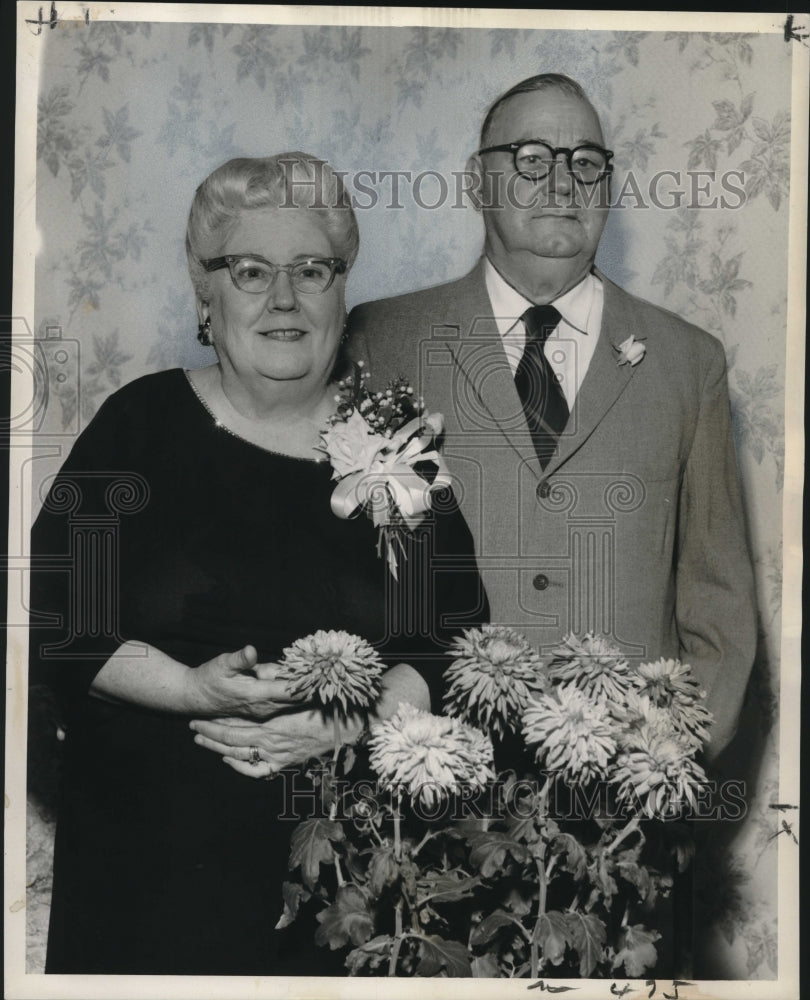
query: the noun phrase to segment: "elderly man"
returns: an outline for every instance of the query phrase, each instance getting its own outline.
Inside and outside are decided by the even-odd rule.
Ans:
[[[692,665],[708,693],[707,705],[715,717],[710,750],[715,756],[732,737],[755,649],[756,627],[752,571],[746,542],[731,429],[724,351],[718,340],[674,315],[627,294],[594,268],[594,258],[607,217],[611,166],[597,114],[580,86],[565,76],[546,74],[519,83],[494,102],[483,124],[479,149],[469,160],[485,225],[484,255],[468,275],[448,284],[356,307],[348,319],[356,355],[366,357],[374,385],[401,372],[414,380],[429,409],[445,413],[445,456],[472,531],[495,622],[515,626],[546,651],[569,632],[603,634],[634,659],[678,658]]]

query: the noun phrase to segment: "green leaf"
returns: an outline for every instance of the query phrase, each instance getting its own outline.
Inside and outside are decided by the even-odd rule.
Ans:
[[[602,957],[602,950],[606,937],[605,925],[602,920],[592,914],[585,914],[578,912],[569,912],[564,915],[568,929],[571,945],[579,954],[579,972],[581,977],[588,978]]]
[[[756,135],[766,143],[770,144],[772,140],[772,132],[770,126],[764,119],[757,117],[752,117],[751,122],[752,126]]]
[[[514,839],[525,843],[529,845],[535,845],[541,840],[541,836],[537,829],[534,817],[510,817],[507,821],[506,825],[510,836]]]
[[[557,835],[552,843],[552,852],[566,859],[561,862],[560,868],[565,871],[571,873],[576,881],[580,881],[587,873],[587,856],[583,847],[573,835],[566,833]]]
[[[394,857],[393,847],[386,845],[373,847],[371,860],[368,867],[369,888],[375,896],[379,896],[385,887],[394,883],[399,875],[399,867]]]
[[[741,112],[744,119],[750,117],[753,107],[755,93],[752,92],[745,97],[741,103]]]
[[[466,947],[459,942],[446,940],[436,935],[420,938],[419,955],[419,963],[416,969],[417,975],[425,977],[438,976],[443,970],[449,978],[472,977],[472,969]]]
[[[514,921],[510,914],[503,910],[499,909],[488,915],[475,927],[474,927],[470,936],[470,943],[473,945],[480,945],[488,943],[497,933],[503,927],[509,925],[514,926]]]
[[[351,881],[359,884],[365,883],[367,876],[367,864],[359,849],[347,839],[342,844],[339,852],[344,865],[347,881]]]
[[[588,871],[591,882],[600,893],[608,906],[613,896],[617,891],[617,885],[611,871],[616,869],[612,859],[601,852],[594,864],[589,866]]]
[[[471,848],[470,861],[486,877],[502,873],[508,853],[515,861],[524,862],[528,859],[529,854],[525,845],[519,843],[506,834],[495,831],[487,831],[468,835],[466,839]]]
[[[317,817],[303,821],[292,834],[289,867],[291,871],[300,865],[304,883],[310,888],[314,888],[319,876],[319,863],[334,864],[334,857],[332,843],[340,841],[345,837],[340,823]]]
[[[372,970],[377,968],[389,960],[393,941],[392,937],[388,935],[379,935],[349,952],[346,958],[345,963],[350,975],[358,975],[360,971],[366,968]]]
[[[742,119],[735,106],[730,100],[724,99],[712,102],[714,108],[717,116],[712,128],[727,131],[739,125]]]
[[[502,978],[502,971],[496,958],[491,953],[487,953],[482,956],[474,956],[471,963],[472,975],[477,978]]]
[[[716,170],[717,164],[717,155],[722,145],[722,140],[713,138],[708,130],[702,134],[684,145],[690,147],[690,151],[687,163],[687,170],[693,170],[703,163],[711,170]]]
[[[649,872],[646,867],[640,866],[634,858],[620,858],[617,862],[616,870],[618,875],[637,889],[640,899],[644,902],[654,888]]]
[[[527,914],[531,911],[533,902],[537,897],[537,883],[522,879],[518,885],[507,886],[508,891],[502,897],[501,901],[503,906],[516,916],[522,916]]]
[[[441,873],[432,873],[419,880],[417,887],[419,894],[419,902],[430,900],[432,904],[438,902],[455,902],[470,896],[473,890],[481,881],[479,876],[466,876],[461,872],[455,870]]]
[[[305,887],[297,883],[285,882],[282,885],[282,894],[284,902],[284,907],[283,912],[274,929],[280,930],[290,925],[296,918],[301,900],[305,901],[309,899],[311,894]]]
[[[357,886],[349,884],[338,887],[335,902],[317,914],[317,919],[321,925],[315,933],[315,942],[319,945],[329,944],[330,949],[335,950],[346,945],[350,941],[358,947],[368,941],[374,929],[373,919],[369,911],[365,896]]]
[[[614,970],[623,964],[627,975],[632,978],[641,978],[646,969],[652,968],[657,960],[657,952],[654,942],[660,939],[661,935],[655,930],[648,930],[642,925],[631,925],[624,928],[619,935],[619,943],[620,947],[613,960],[612,966]]]
[[[570,942],[568,923],[565,914],[559,911],[553,910],[540,915],[537,923],[535,934],[542,956],[554,965],[558,965],[563,959],[566,947]]]

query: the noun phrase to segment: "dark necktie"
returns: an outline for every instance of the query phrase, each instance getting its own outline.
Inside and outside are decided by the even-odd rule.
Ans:
[[[563,392],[544,351],[545,341],[560,321],[561,315],[553,305],[538,305],[530,308],[521,317],[526,327],[526,346],[515,376],[515,382],[536,452],[544,469],[556,448],[557,441],[568,419],[569,409]]]

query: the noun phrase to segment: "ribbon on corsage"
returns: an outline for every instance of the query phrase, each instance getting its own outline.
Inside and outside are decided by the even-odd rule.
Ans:
[[[333,479],[339,480],[331,498],[331,510],[339,517],[347,519],[364,509],[379,530],[378,553],[385,544],[389,569],[397,579],[396,547],[405,552],[399,533],[403,529],[411,532],[424,520],[430,509],[430,494],[451,484],[451,478],[435,445],[435,439],[443,429],[442,414],[422,414],[409,420],[397,429],[380,432],[372,428],[356,408],[347,417],[332,424],[322,435],[324,446],[333,467]],[[434,463],[436,475],[428,482],[414,467],[426,462]]]

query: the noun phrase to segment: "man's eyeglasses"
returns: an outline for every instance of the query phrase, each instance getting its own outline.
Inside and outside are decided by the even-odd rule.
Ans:
[[[609,162],[614,153],[597,145],[583,144],[572,149],[564,147],[554,148],[540,140],[533,139],[487,147],[479,150],[478,154],[497,152],[512,152],[515,169],[517,173],[533,181],[538,181],[548,176],[554,168],[557,158],[561,154],[565,155],[568,171],[577,183],[587,185],[596,183],[612,173],[613,167]]]
[[[240,290],[252,294],[266,294],[280,271],[286,272],[294,289],[302,293],[323,293],[331,286],[336,275],[346,272],[346,262],[340,258],[309,258],[286,265],[277,265],[257,255],[235,254],[200,261],[206,271],[210,272],[227,267],[234,285]]]

